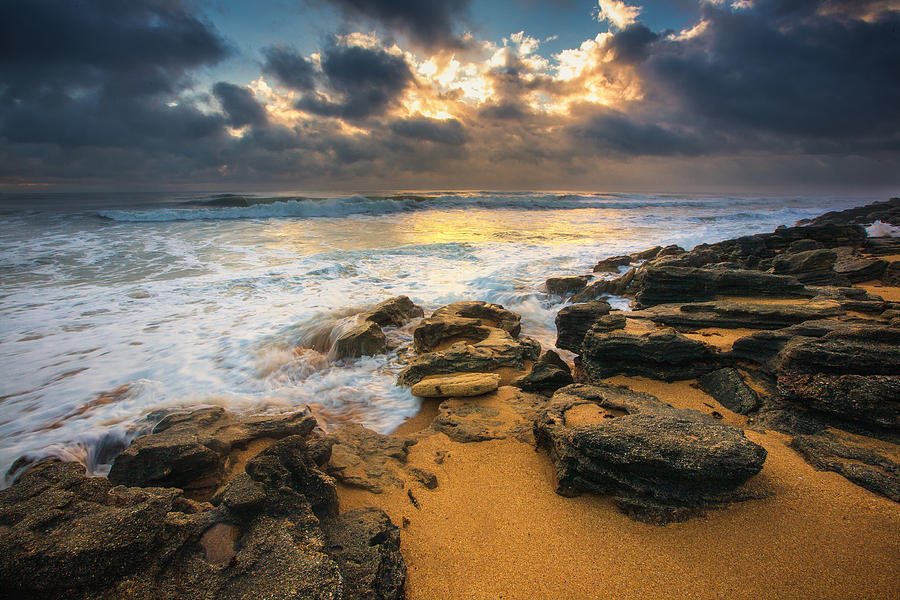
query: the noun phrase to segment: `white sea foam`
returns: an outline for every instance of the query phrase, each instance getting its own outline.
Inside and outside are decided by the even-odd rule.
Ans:
[[[0,360],[6,376],[0,379],[0,473],[19,457],[58,456],[83,462],[94,472],[103,474],[116,450],[152,425],[160,411],[215,405],[246,412],[282,411],[311,406],[327,426],[351,420],[388,433],[419,409],[419,401],[394,383],[402,364],[398,353],[341,362],[328,355],[335,335],[361,308],[402,293],[429,310],[456,300],[481,299],[502,304],[523,315],[523,331],[550,347],[555,341],[554,317],[562,301],[541,291],[545,278],[555,275],[589,273],[597,259],[661,244],[693,245],[760,231],[862,202],[846,200],[731,198],[619,195],[496,194],[444,194],[425,201],[353,198],[268,202],[242,208],[119,208],[98,213],[24,212],[5,216],[0,225]],[[409,328],[386,332],[393,345],[410,344]]]

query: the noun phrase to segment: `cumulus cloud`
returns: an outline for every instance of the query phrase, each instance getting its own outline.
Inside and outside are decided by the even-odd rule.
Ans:
[[[78,11],[62,0],[11,1],[0,6],[0,181],[197,182],[236,187],[303,185],[382,187],[387,180],[404,187],[458,186],[461,172],[470,187],[573,187],[706,181],[721,187],[731,181],[895,181],[900,167],[899,46],[900,13],[892,4],[871,0],[756,0],[752,6],[727,0],[702,3],[697,20],[679,32],[652,30],[633,15],[613,21],[615,7],[638,10],[621,2],[599,3],[614,28],[559,52],[546,53],[538,39],[522,30],[495,41],[473,39],[468,46],[403,44],[389,34],[351,32],[328,38],[320,49],[305,55],[287,44],[262,49],[260,68],[253,81],[220,81],[206,88],[192,80],[191,73],[225,59],[230,47],[212,27],[176,0],[139,0],[125,4],[86,0]],[[45,42],[41,22],[59,35],[58,45]],[[451,31],[461,4],[443,22],[442,31]],[[374,5],[352,10],[378,21]],[[392,28],[411,32],[411,17]]]
[[[642,8],[638,6],[631,6],[620,0],[598,0],[598,8],[597,19],[600,21],[606,21],[618,28],[622,29],[636,22]]]

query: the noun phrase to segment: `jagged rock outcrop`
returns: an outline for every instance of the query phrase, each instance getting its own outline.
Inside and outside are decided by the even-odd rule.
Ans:
[[[123,600],[248,598],[337,600],[401,598],[406,569],[399,551],[398,531],[380,509],[366,509],[362,521],[352,512],[338,517],[335,482],[319,468],[324,457],[317,438],[307,431],[273,442],[246,463],[246,469],[224,484],[208,503],[186,499],[181,489],[166,487],[124,487],[103,478],[86,476],[81,464],[44,460],[27,469],[13,486],[0,492],[0,575],[4,597],[28,599]],[[180,421],[182,428],[191,423],[206,436],[210,425],[189,418]],[[240,421],[228,415],[234,429],[241,429]],[[218,432],[230,445],[228,429]]]
[[[704,268],[673,266],[649,266],[639,270],[631,287],[635,294],[635,300],[640,307],[647,307],[659,304],[693,302],[712,300],[718,295],[739,296],[768,296],[801,298],[810,296],[804,285],[794,277],[744,269],[726,268]]]
[[[596,300],[590,302],[566,306],[559,310],[555,318],[555,322],[557,329],[557,337],[556,344],[557,348],[566,349],[577,353],[581,352],[581,346],[585,336],[595,322],[600,318],[610,313],[610,306],[606,301]]]
[[[539,446],[547,450],[555,466],[558,494],[569,496],[585,492],[612,494],[621,509],[634,518],[659,524],[686,519],[708,508],[742,498],[735,490],[761,469],[766,457],[765,449],[747,439],[742,431],[695,411],[675,409],[652,396],[609,385],[592,386],[575,384],[559,390],[535,422],[534,435]]]
[[[590,276],[571,276],[567,277],[558,277],[548,278],[545,283],[546,288],[549,293],[559,295],[564,295],[576,292],[584,288],[590,279]]]
[[[827,299],[817,299],[799,304],[777,304],[768,302],[736,301],[722,301],[656,306],[646,310],[632,313],[632,318],[648,318],[654,322],[677,328],[692,329],[711,327],[727,328],[778,329],[806,321],[829,318],[842,315],[846,312],[839,301]]]
[[[149,434],[138,437],[114,460],[109,475],[109,481],[115,485],[173,487],[180,488],[188,492],[207,496],[222,483],[231,454],[258,439],[278,439],[293,435],[309,436],[316,426],[316,420],[305,411],[282,415],[239,418],[221,408],[216,407],[185,413],[170,413],[158,423]]]
[[[411,386],[428,376],[456,373],[487,372],[507,367],[524,371],[528,362],[536,360],[540,352],[540,344],[531,338],[520,336],[521,326],[519,315],[505,309],[500,305],[483,302],[457,302],[437,310],[428,318],[423,320],[414,331],[414,348],[419,355],[400,373],[398,380],[399,384]]]
[[[326,438],[331,447],[330,459],[326,467],[327,472],[338,481],[346,485],[367,490],[374,493],[380,493],[390,486],[403,487],[403,470],[407,461],[410,446],[416,444],[414,440],[402,437],[383,435],[357,424],[348,424],[337,429]]]
[[[858,375],[850,374],[834,375],[819,373],[787,373],[778,376],[778,390],[782,397],[789,401],[813,410],[871,426],[900,432],[900,375]]]
[[[590,381],[597,381],[617,374],[638,375],[667,381],[693,378],[719,368],[715,347],[686,337],[670,328],[642,334],[631,334],[617,331],[607,332],[592,330],[585,336],[582,346],[581,364]]]
[[[526,375],[514,381],[513,385],[525,391],[537,392],[549,394],[560,388],[574,382],[569,365],[554,351],[548,350],[542,354],[534,364],[531,371]]]

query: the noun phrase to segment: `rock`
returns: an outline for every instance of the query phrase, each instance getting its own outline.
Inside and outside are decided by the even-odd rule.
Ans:
[[[415,304],[406,296],[399,296],[384,301],[378,304],[372,309],[363,314],[363,320],[375,323],[381,327],[391,326],[396,327],[400,327],[413,319],[423,317],[424,313],[423,309]]]
[[[547,449],[555,466],[557,493],[566,496],[587,492],[613,494],[619,507],[633,518],[659,524],[686,519],[708,508],[741,498],[734,490],[761,470],[766,454],[765,449],[748,440],[741,431],[695,411],[675,409],[652,396],[609,385],[589,386],[576,384],[559,390],[535,422],[534,433],[538,446]]]
[[[882,237],[871,237],[866,240],[862,248],[867,254],[875,256],[887,256],[900,254],[900,238]]]
[[[728,328],[779,329],[801,322],[843,315],[845,311],[840,302],[833,300],[815,300],[799,304],[776,304],[770,303],[722,301],[673,305],[661,305],[645,310],[632,313],[633,318],[648,318],[654,322],[678,328],[693,329],[711,327]]]
[[[624,255],[622,256],[615,256],[604,259],[598,262],[593,268],[593,272],[617,272],[619,267],[630,264],[632,260],[631,256]]]
[[[634,278],[637,269],[633,268],[621,276],[614,279],[601,279],[589,285],[572,297],[571,301],[575,303],[585,303],[599,298],[604,295],[608,295],[621,296],[626,293]]]
[[[848,440],[842,440],[830,434],[798,435],[792,439],[791,447],[798,451],[816,469],[836,472],[861,487],[882,495],[900,503],[900,465],[886,455],[864,446],[853,443]]]
[[[374,507],[352,509],[333,519],[325,521],[322,526],[326,534],[327,552],[337,564],[344,579],[342,600],[402,600],[404,596],[404,586],[406,575],[406,566],[400,551],[400,531],[382,510]]]
[[[616,311],[601,317],[596,320],[591,327],[591,331],[600,332],[607,332],[625,328],[627,324],[627,320],[624,313]]]
[[[418,468],[410,468],[409,471],[410,475],[416,480],[420,482],[426,489],[437,489],[438,483],[436,476],[432,473]]]
[[[365,356],[372,356],[383,353],[387,350],[387,340],[380,326],[374,321],[362,320],[345,331],[335,340],[333,348],[333,356],[338,359]]]
[[[496,391],[499,386],[500,376],[492,373],[465,373],[456,375],[430,377],[422,380],[412,386],[411,393],[416,396],[430,398],[463,397],[473,397]]]
[[[845,256],[838,259],[833,268],[837,275],[853,283],[862,282],[881,278],[885,271],[888,265],[887,261],[879,259],[866,258],[859,256]]]
[[[418,325],[414,332],[414,346],[419,355],[399,374],[398,383],[410,386],[428,376],[437,375],[495,371],[503,367],[524,370],[527,362],[537,359],[540,352],[540,344],[531,338],[519,337],[521,328],[519,316],[499,305],[482,302],[458,302],[439,309]]]
[[[841,211],[832,211],[810,220],[800,222],[814,225],[831,225],[856,224],[869,225],[878,220],[900,226],[900,198],[892,198],[887,201],[873,203],[865,206],[853,208]]]
[[[513,382],[515,386],[527,391],[550,393],[573,382],[571,370],[566,362],[561,359],[557,353],[550,350],[544,352],[532,368],[531,372]]]
[[[357,424],[347,424],[327,436],[332,443],[331,459],[326,468],[327,473],[343,484],[364,489],[374,493],[380,493],[385,489],[392,486],[402,488],[404,484],[402,473],[408,458],[408,447],[416,443],[412,439],[383,435]]]
[[[110,482],[117,485],[138,486],[178,487],[184,490],[211,493],[224,479],[226,462],[232,452],[258,439],[277,439],[299,434],[307,437],[316,425],[315,420],[306,410],[285,415],[253,417],[240,419],[220,408],[209,408],[186,413],[170,414],[157,424],[152,433],[136,438],[129,447],[114,460],[108,477]]]
[[[590,331],[585,337],[582,347],[581,364],[590,380],[597,381],[618,374],[637,375],[666,380],[687,379],[697,377],[718,368],[715,347],[690,339],[672,329],[668,328],[644,334],[631,334],[617,331],[609,332]]]
[[[714,299],[716,295],[749,296],[804,297],[809,295],[802,283],[792,276],[779,275],[744,269],[712,269],[664,266],[649,266],[639,270],[631,287],[636,291],[635,299],[639,306],[645,307],[668,303],[705,301]]]
[[[577,353],[581,352],[581,345],[586,334],[596,320],[610,312],[610,306],[606,301],[597,300],[581,304],[575,304],[563,307],[557,314],[555,321],[557,329],[556,347],[569,350]]]
[[[492,394],[477,402],[473,402],[462,399],[447,399],[440,403],[438,414],[432,422],[431,428],[448,436],[451,440],[463,443],[476,442],[513,437],[525,443],[532,443],[532,423],[538,412],[547,403],[547,398],[542,395],[515,390],[515,394],[510,395]]]
[[[888,263],[882,276],[882,284],[889,286],[900,286],[900,261],[893,261]]]
[[[786,344],[777,357],[778,364],[774,368],[780,373],[796,372],[803,373],[854,374],[863,375],[900,375],[900,329],[878,324],[836,328],[820,337],[811,339],[799,337]]]
[[[819,242],[815,240],[805,238],[792,242],[788,247],[788,253],[796,253],[809,251],[823,248],[823,245]]]
[[[778,377],[778,390],[785,399],[811,409],[868,425],[900,432],[900,376],[870,375],[829,375],[818,373],[816,374],[783,374]]]
[[[571,277],[556,277],[547,279],[545,285],[548,292],[552,294],[561,295],[565,295],[583,289],[590,278],[589,276],[573,276]]]
[[[740,414],[747,414],[759,408],[760,400],[756,392],[745,383],[743,378],[737,370],[732,368],[724,368],[707,374],[697,380],[701,389],[713,397],[718,402],[728,409]]]
[[[827,284],[836,282],[838,278],[833,268],[837,255],[833,250],[823,249],[794,253],[787,253],[774,257],[772,264],[773,272],[777,274],[792,275],[802,282],[812,284]]]

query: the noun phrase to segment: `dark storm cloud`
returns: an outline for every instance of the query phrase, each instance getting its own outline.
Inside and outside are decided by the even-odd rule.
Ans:
[[[325,50],[322,60],[322,70],[328,89],[340,96],[340,100],[333,101],[318,93],[308,94],[297,103],[298,108],[318,115],[354,119],[365,118],[382,112],[413,82],[413,74],[403,57],[390,54],[378,48],[367,48],[332,44]]]
[[[217,82],[213,88],[213,93],[219,101],[228,116],[230,124],[235,127],[242,127],[246,125],[264,125],[267,121],[267,116],[264,107],[257,102],[252,92],[247,88],[226,82]]]
[[[449,119],[443,120],[420,117],[395,121],[390,124],[390,129],[399,136],[414,139],[449,145],[463,145],[468,137],[462,125],[457,119]]]
[[[785,1],[761,0],[750,10],[732,11],[725,7],[707,6],[703,15],[708,24],[704,33],[690,40],[653,42],[645,63],[638,69],[659,102],[677,103],[686,119],[734,133],[770,136],[775,144],[811,152],[864,150],[892,146],[900,136],[900,76],[900,12],[882,12],[871,22],[847,18],[847,11],[836,10],[851,3],[792,0]]]
[[[215,134],[223,124],[220,116],[204,114],[191,105],[166,101],[185,87],[189,69],[218,62],[229,52],[223,39],[176,1],[137,0],[126,2],[111,0],[11,0],[0,5],[0,135],[15,143],[53,143],[63,146],[137,146],[184,142]]]
[[[614,35],[608,44],[608,49],[612,51],[615,60],[620,63],[631,64],[640,62],[647,58],[650,52],[650,45],[660,38],[659,34],[653,32],[641,23],[637,22],[628,26]]]
[[[591,116],[584,123],[570,127],[570,133],[581,142],[589,144],[592,149],[604,154],[635,156],[652,156],[695,155],[704,153],[709,151],[705,143],[694,135],[686,132],[667,128],[651,123],[641,123],[620,112],[609,110],[605,110]]]
[[[444,45],[460,45],[460,40],[454,36],[454,24],[467,13],[471,0],[321,0],[326,1],[342,10],[350,18],[366,18],[380,23],[391,29],[403,32],[427,46]]]
[[[310,90],[315,86],[314,78],[315,70],[312,64],[295,49],[284,46],[273,46],[262,50],[266,60],[263,64],[264,73],[272,74],[283,84],[292,89],[302,91]]]

